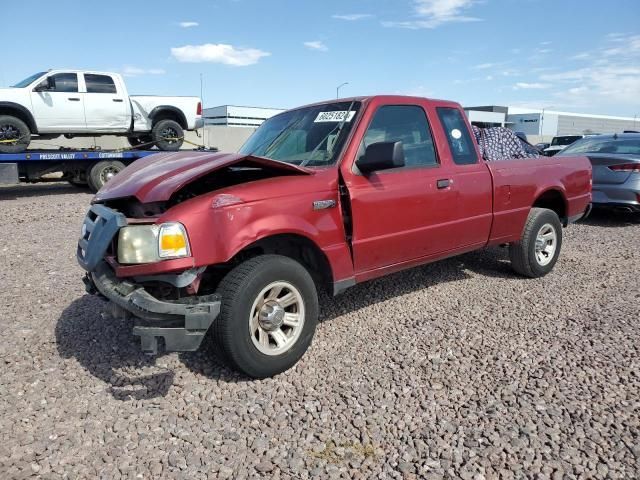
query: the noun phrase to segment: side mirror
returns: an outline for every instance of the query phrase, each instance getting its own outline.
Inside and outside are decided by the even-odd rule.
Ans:
[[[403,145],[401,141],[395,142],[380,142],[371,144],[367,147],[364,155],[357,160],[356,165],[362,174],[366,175],[372,172],[376,171],[402,167],[405,165],[405,159]]]

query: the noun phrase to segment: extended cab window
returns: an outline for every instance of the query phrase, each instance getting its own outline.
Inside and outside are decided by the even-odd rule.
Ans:
[[[117,93],[116,87],[112,77],[104,75],[90,74],[85,74],[84,76],[86,85],[87,93],[108,93],[113,94]]]
[[[478,162],[477,154],[473,144],[467,127],[462,115],[458,109],[446,107],[437,107],[438,115],[444,129],[454,162],[459,165],[474,164]]]
[[[416,166],[428,166],[437,164],[437,159],[427,118],[423,109],[419,106],[403,105],[389,105],[378,108],[366,132],[359,150],[359,156],[363,155],[369,145],[380,142],[402,142],[405,158],[405,166],[409,167]]]
[[[73,73],[58,73],[46,78],[35,87],[41,91],[58,92],[78,92],[78,81],[77,74]]]

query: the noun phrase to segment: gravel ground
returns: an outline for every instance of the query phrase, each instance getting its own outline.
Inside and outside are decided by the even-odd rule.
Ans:
[[[273,379],[252,382],[225,368],[208,349],[194,354],[169,354],[153,360],[140,353],[129,322],[102,319],[102,301],[84,294],[80,269],[75,262],[75,241],[91,195],[61,184],[0,188],[0,319],[4,340],[0,346],[0,478],[222,478],[470,478],[640,478],[640,307],[640,217],[600,214],[565,231],[565,245],[553,274],[538,280],[519,279],[510,272],[503,249],[493,249],[419,268],[356,287],[334,300],[324,299],[322,319],[312,348],[294,369]]]

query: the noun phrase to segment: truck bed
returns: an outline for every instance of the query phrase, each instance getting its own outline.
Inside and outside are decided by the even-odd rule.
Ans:
[[[492,176],[494,187],[494,217],[489,244],[509,243],[518,240],[518,236],[524,226],[531,207],[531,199],[546,194],[550,202],[562,202],[565,213],[564,223],[569,223],[585,212],[591,200],[591,164],[587,157],[541,157],[536,158],[514,159],[495,162],[485,162]],[[566,202],[557,193],[565,194]]]

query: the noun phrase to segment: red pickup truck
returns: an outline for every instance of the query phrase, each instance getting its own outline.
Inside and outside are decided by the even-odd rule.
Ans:
[[[78,262],[87,272],[84,279],[87,290],[110,300],[114,313],[134,316],[134,331],[146,353],[157,353],[160,339],[166,351],[192,351],[198,349],[208,329],[232,366],[253,377],[269,377],[292,367],[310,346],[318,319],[318,288],[325,288],[334,296],[355,284],[397,271],[493,245],[509,245],[511,262],[516,273],[530,277],[544,276],[555,266],[562,243],[562,228],[586,214],[591,201],[591,165],[585,157],[509,159],[488,163],[481,159],[464,112],[458,103],[402,96],[372,96],[320,103],[291,110],[267,120],[236,154],[192,152],[160,153],[135,162],[99,190],[84,221],[77,251]]]

